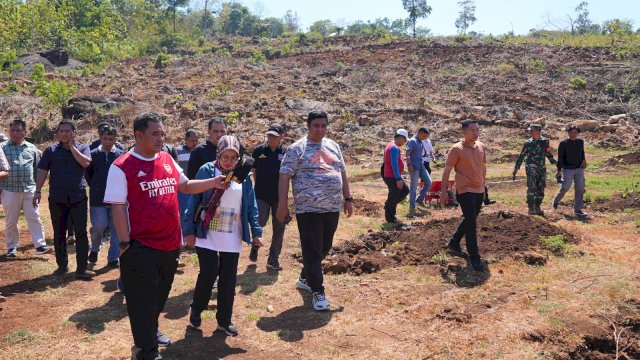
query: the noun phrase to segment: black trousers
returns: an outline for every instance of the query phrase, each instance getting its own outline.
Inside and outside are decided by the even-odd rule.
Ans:
[[[49,201],[49,207],[54,233],[54,244],[57,266],[60,268],[68,268],[68,263],[67,244],[66,240],[67,234],[67,229],[69,221],[73,222],[76,240],[75,242],[77,267],[76,272],[84,272],[87,268],[89,245],[87,233],[87,198],[74,204]]]
[[[199,271],[191,305],[192,311],[199,313],[206,309],[212,293],[212,287],[217,277],[218,279],[217,294],[217,306],[216,319],[219,325],[225,327],[230,326],[232,316],[238,267],[239,253],[220,252],[196,246],[196,250],[199,262]]]
[[[158,352],[157,336],[159,316],[163,309],[169,294],[178,264],[179,250],[165,251],[157,250],[143,245],[132,239],[131,245],[120,258],[121,279],[124,287],[128,314],[135,345],[141,350],[138,354],[138,359],[154,359]]]
[[[430,167],[430,162],[425,161],[424,164],[427,171],[430,176],[432,171]]]
[[[322,261],[330,251],[333,242],[333,238],[339,222],[339,212],[330,212],[328,213],[304,213],[296,214],[297,223],[300,237],[303,261],[303,266],[300,277],[306,280],[313,292],[324,292]]]
[[[461,222],[460,222],[456,231],[452,236],[451,243],[460,245],[459,244],[463,236],[465,237],[467,250],[471,259],[474,260],[480,260],[479,251],[477,241],[477,216],[479,215],[484,199],[484,193],[468,193],[457,194],[457,200],[460,205],[463,215]]]
[[[393,178],[384,177],[384,181],[388,188],[388,195],[384,205],[385,213],[385,218],[386,222],[394,222],[396,219],[396,214],[397,204],[404,200],[410,191],[406,183],[403,180],[403,188],[399,190],[396,184],[396,180]]]

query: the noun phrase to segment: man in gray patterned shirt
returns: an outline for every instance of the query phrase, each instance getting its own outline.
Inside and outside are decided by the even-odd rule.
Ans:
[[[39,216],[39,209],[32,204],[35,188],[35,175],[40,156],[38,149],[32,144],[24,140],[27,134],[26,123],[19,119],[10,122],[10,140],[1,145],[9,163],[11,170],[6,180],[0,182],[2,202],[6,221],[5,239],[8,247],[7,257],[17,257],[17,249],[19,242],[19,233],[17,225],[21,209],[24,213],[35,249],[37,255],[53,252],[45,243],[44,227]]]
[[[313,293],[313,306],[316,311],[329,311],[329,304],[326,299],[323,278],[322,261],[332,247],[333,237],[338,225],[339,214],[342,209],[348,217],[352,215],[353,209],[352,202],[345,164],[340,148],[334,141],[326,138],[328,123],[328,115],[322,111],[312,111],[307,118],[308,135],[297,141],[288,148],[280,167],[279,196],[277,219],[283,223],[289,212],[288,205],[289,184],[292,179],[294,203],[302,250],[303,267],[296,287]]]

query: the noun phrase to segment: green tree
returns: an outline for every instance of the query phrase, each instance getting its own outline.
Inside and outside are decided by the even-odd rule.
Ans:
[[[185,7],[189,5],[189,0],[166,0],[166,2],[167,10],[171,12],[173,15],[173,32],[175,35],[176,31],[176,21],[178,8],[182,8]]]
[[[582,1],[575,9],[578,16],[575,22],[577,32],[582,35],[586,34],[590,30],[592,26],[592,22],[589,17],[588,2]]]
[[[284,34],[286,27],[284,23],[281,19],[274,17],[270,17],[263,20],[263,24],[266,28],[265,35],[272,38],[278,37]]]
[[[431,6],[428,5],[426,0],[402,0],[403,7],[407,11],[409,16],[407,20],[409,24],[412,29],[412,33],[414,38],[416,37],[416,30],[417,20],[421,18],[426,18],[430,14],[432,10]]]
[[[621,36],[633,34],[633,21],[626,19],[612,19],[604,22],[602,26],[602,33],[605,34]]]
[[[310,27],[309,32],[315,32],[320,34],[323,36],[328,36],[328,35],[337,31],[337,25],[330,20],[321,20],[314,22]]]
[[[457,3],[460,7],[459,17],[455,20],[455,25],[458,30],[459,34],[464,35],[466,34],[468,28],[477,20],[475,16],[475,12],[476,8],[475,4],[473,0],[462,0]]]
[[[300,20],[297,13],[295,13],[291,10],[288,10],[285,14],[283,18],[283,21],[286,27],[286,31],[289,32],[297,32],[301,29],[299,24]]]

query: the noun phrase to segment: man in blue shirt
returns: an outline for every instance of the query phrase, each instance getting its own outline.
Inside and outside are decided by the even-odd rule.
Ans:
[[[406,157],[408,164],[408,168],[410,176],[410,192],[409,196],[410,202],[410,213],[415,213],[416,202],[424,207],[424,199],[428,190],[431,185],[431,179],[429,174],[427,171],[422,158],[424,150],[422,141],[426,139],[429,132],[426,127],[421,127],[416,135],[409,140],[407,144]],[[416,199],[416,193],[420,179],[425,184]]]
[[[50,172],[49,206],[54,232],[54,246],[58,268],[53,274],[62,275],[68,272],[68,258],[65,237],[69,218],[73,221],[76,238],[76,258],[77,264],[76,277],[80,279],[89,279],[96,274],[91,271],[87,270],[89,250],[87,232],[87,200],[85,176],[85,169],[91,165],[91,158],[89,146],[75,141],[76,131],[76,124],[70,120],[62,120],[56,130],[58,142],[48,147],[44,152],[38,166],[38,171],[33,202],[34,207],[39,205],[41,198],[41,190]]]

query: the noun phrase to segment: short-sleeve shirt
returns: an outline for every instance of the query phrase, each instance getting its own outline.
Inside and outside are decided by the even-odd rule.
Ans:
[[[178,203],[178,186],[188,181],[182,170],[169,153],[163,151],[159,152],[152,158],[144,158],[132,150],[116,159],[109,169],[108,179],[104,199],[104,203],[117,204],[126,204],[129,218],[130,238],[154,249],[166,251],[180,249],[182,241]]]
[[[9,140],[2,144],[2,149],[11,169],[6,180],[0,182],[0,188],[7,191],[14,192],[35,192],[35,176],[37,172],[37,167],[40,160],[40,152],[34,145],[24,140],[21,144],[15,144],[13,141]]]
[[[433,160],[430,155],[433,151],[433,147],[430,139],[426,138],[428,139],[422,140],[423,149],[423,153],[422,158],[423,162],[430,162]]]
[[[75,159],[70,149],[64,149],[62,143],[58,142],[46,148],[38,165],[39,169],[50,171],[49,182],[50,187],[49,196],[50,201],[73,204],[81,201],[87,198],[86,190],[85,169]],[[79,152],[89,158],[91,157],[88,145],[75,142],[75,146]]]
[[[343,198],[342,191],[342,173],[346,168],[342,154],[338,144],[331,140],[324,137],[321,143],[312,142],[306,136],[290,146],[285,155],[280,168],[280,173],[291,175],[294,203],[296,213],[316,213],[339,212],[342,207]]]
[[[0,148],[0,171],[9,171],[10,169],[10,167],[7,159],[1,147]]]
[[[278,202],[278,187],[280,167],[287,149],[286,147],[281,145],[274,151],[266,144],[258,146],[253,152],[251,156],[255,159],[254,166],[256,170],[255,185],[255,190],[256,198],[262,200],[270,202]]]
[[[422,158],[423,154],[423,146],[421,141],[414,136],[409,141],[407,144],[407,150],[410,154],[408,161],[416,170],[420,170],[424,166]]]
[[[458,194],[467,193],[484,193],[484,189],[486,173],[486,153],[484,144],[478,141],[473,145],[469,145],[462,140],[451,147],[449,151],[446,166],[455,169],[455,176],[456,190]]]

